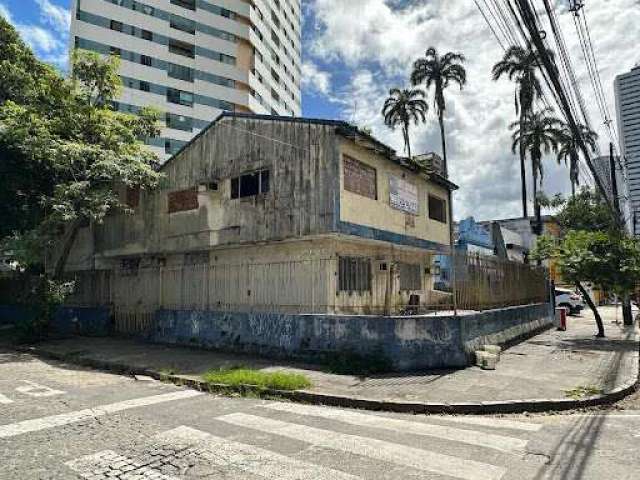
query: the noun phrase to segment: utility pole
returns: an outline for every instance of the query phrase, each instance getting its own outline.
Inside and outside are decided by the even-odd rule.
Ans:
[[[623,235],[625,234],[623,224],[624,226],[623,215],[621,211],[618,193],[616,169],[614,153],[614,147],[612,142],[610,142],[610,156],[609,160],[613,201],[614,207],[618,220],[621,224],[620,230]],[[628,293],[624,293],[622,301],[623,325],[633,325],[633,318],[631,306],[630,297]]]

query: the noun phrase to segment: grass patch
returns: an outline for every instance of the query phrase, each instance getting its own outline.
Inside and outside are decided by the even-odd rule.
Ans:
[[[203,380],[209,383],[223,384],[232,386],[249,385],[254,385],[259,387],[280,390],[295,390],[307,388],[311,386],[311,382],[305,375],[280,371],[276,372],[267,372],[246,368],[237,367],[215,370],[211,370],[202,375]]]
[[[600,388],[590,385],[588,386],[580,386],[570,390],[565,390],[565,396],[572,399],[577,400],[583,398],[602,394],[603,390]]]

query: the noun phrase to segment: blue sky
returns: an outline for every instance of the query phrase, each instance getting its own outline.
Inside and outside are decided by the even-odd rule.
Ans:
[[[402,143],[400,134],[385,127],[380,111],[390,87],[406,87],[412,63],[431,45],[439,50],[463,52],[467,58],[468,84],[462,92],[451,88],[447,93],[446,128],[451,177],[461,188],[455,195],[454,214],[457,219],[471,214],[480,219],[513,217],[520,214],[519,162],[511,152],[509,125],[514,119],[513,86],[507,81],[493,82],[490,78],[491,67],[501,57],[502,52],[472,0],[302,0],[304,14],[303,37],[303,112],[305,116],[343,119],[371,129],[376,137],[401,151]],[[586,4],[595,51],[609,108],[614,111],[613,81],[616,75],[627,71],[640,61],[636,32],[640,23],[640,0],[590,0]],[[67,65],[69,0],[0,0],[0,15],[7,16],[40,57],[63,68]],[[566,0],[551,0],[557,11],[594,126],[599,131],[602,151],[608,151],[608,140],[595,102]],[[440,150],[440,140],[436,117],[432,108],[426,123],[415,127],[411,133],[412,151],[418,153]],[[569,191],[568,170],[550,157],[545,160],[544,192],[551,194]]]

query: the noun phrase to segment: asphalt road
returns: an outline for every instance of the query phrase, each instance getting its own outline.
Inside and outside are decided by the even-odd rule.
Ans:
[[[4,350],[0,352],[0,479],[222,479],[335,480],[464,479],[468,480],[583,479],[640,479],[640,400],[637,396],[622,403],[625,409],[579,414],[485,417],[418,416],[387,414],[250,399],[219,397],[156,382],[107,374]]]

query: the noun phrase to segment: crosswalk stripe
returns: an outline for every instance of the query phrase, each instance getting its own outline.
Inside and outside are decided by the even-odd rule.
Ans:
[[[135,461],[128,457],[120,455],[113,451],[109,450],[105,450],[92,455],[88,455],[77,459],[66,462],[65,465],[72,469],[83,479],[92,480],[98,478],[105,478],[109,471],[119,471],[118,478],[124,478],[128,472],[130,478],[147,478],[155,480],[178,480],[177,478],[165,475],[154,469],[147,467],[137,465]]]
[[[465,416],[467,415],[454,416],[448,415],[450,416],[441,416],[435,417],[439,420],[456,423],[509,429],[536,432],[542,429],[543,425],[539,424],[515,421],[493,417]]]
[[[503,468],[471,460],[467,460],[447,455],[371,438],[347,434],[240,413],[235,413],[217,417],[215,419],[234,425],[290,438],[326,448],[350,453],[409,467],[466,480],[499,480],[507,471]]]
[[[518,454],[524,452],[528,441],[516,438],[482,432],[420,422],[403,420],[381,416],[361,413],[356,411],[289,403],[274,403],[263,406],[269,409],[293,414],[314,416],[358,426],[377,428],[408,434],[424,435],[457,442],[489,448],[505,452]]]
[[[163,433],[156,437],[159,440],[172,443],[185,443],[194,445],[199,454],[203,456],[210,464],[226,467],[231,467],[269,479],[278,480],[358,480],[362,478],[347,473],[294,459],[268,450],[218,437],[208,433],[184,426]]]
[[[193,390],[183,390],[175,392],[133,399],[82,410],[17,422],[12,424],[0,425],[0,438],[7,438],[27,433],[34,432],[61,426],[138,407],[147,406],[176,400],[180,400],[202,395],[204,393]]]

